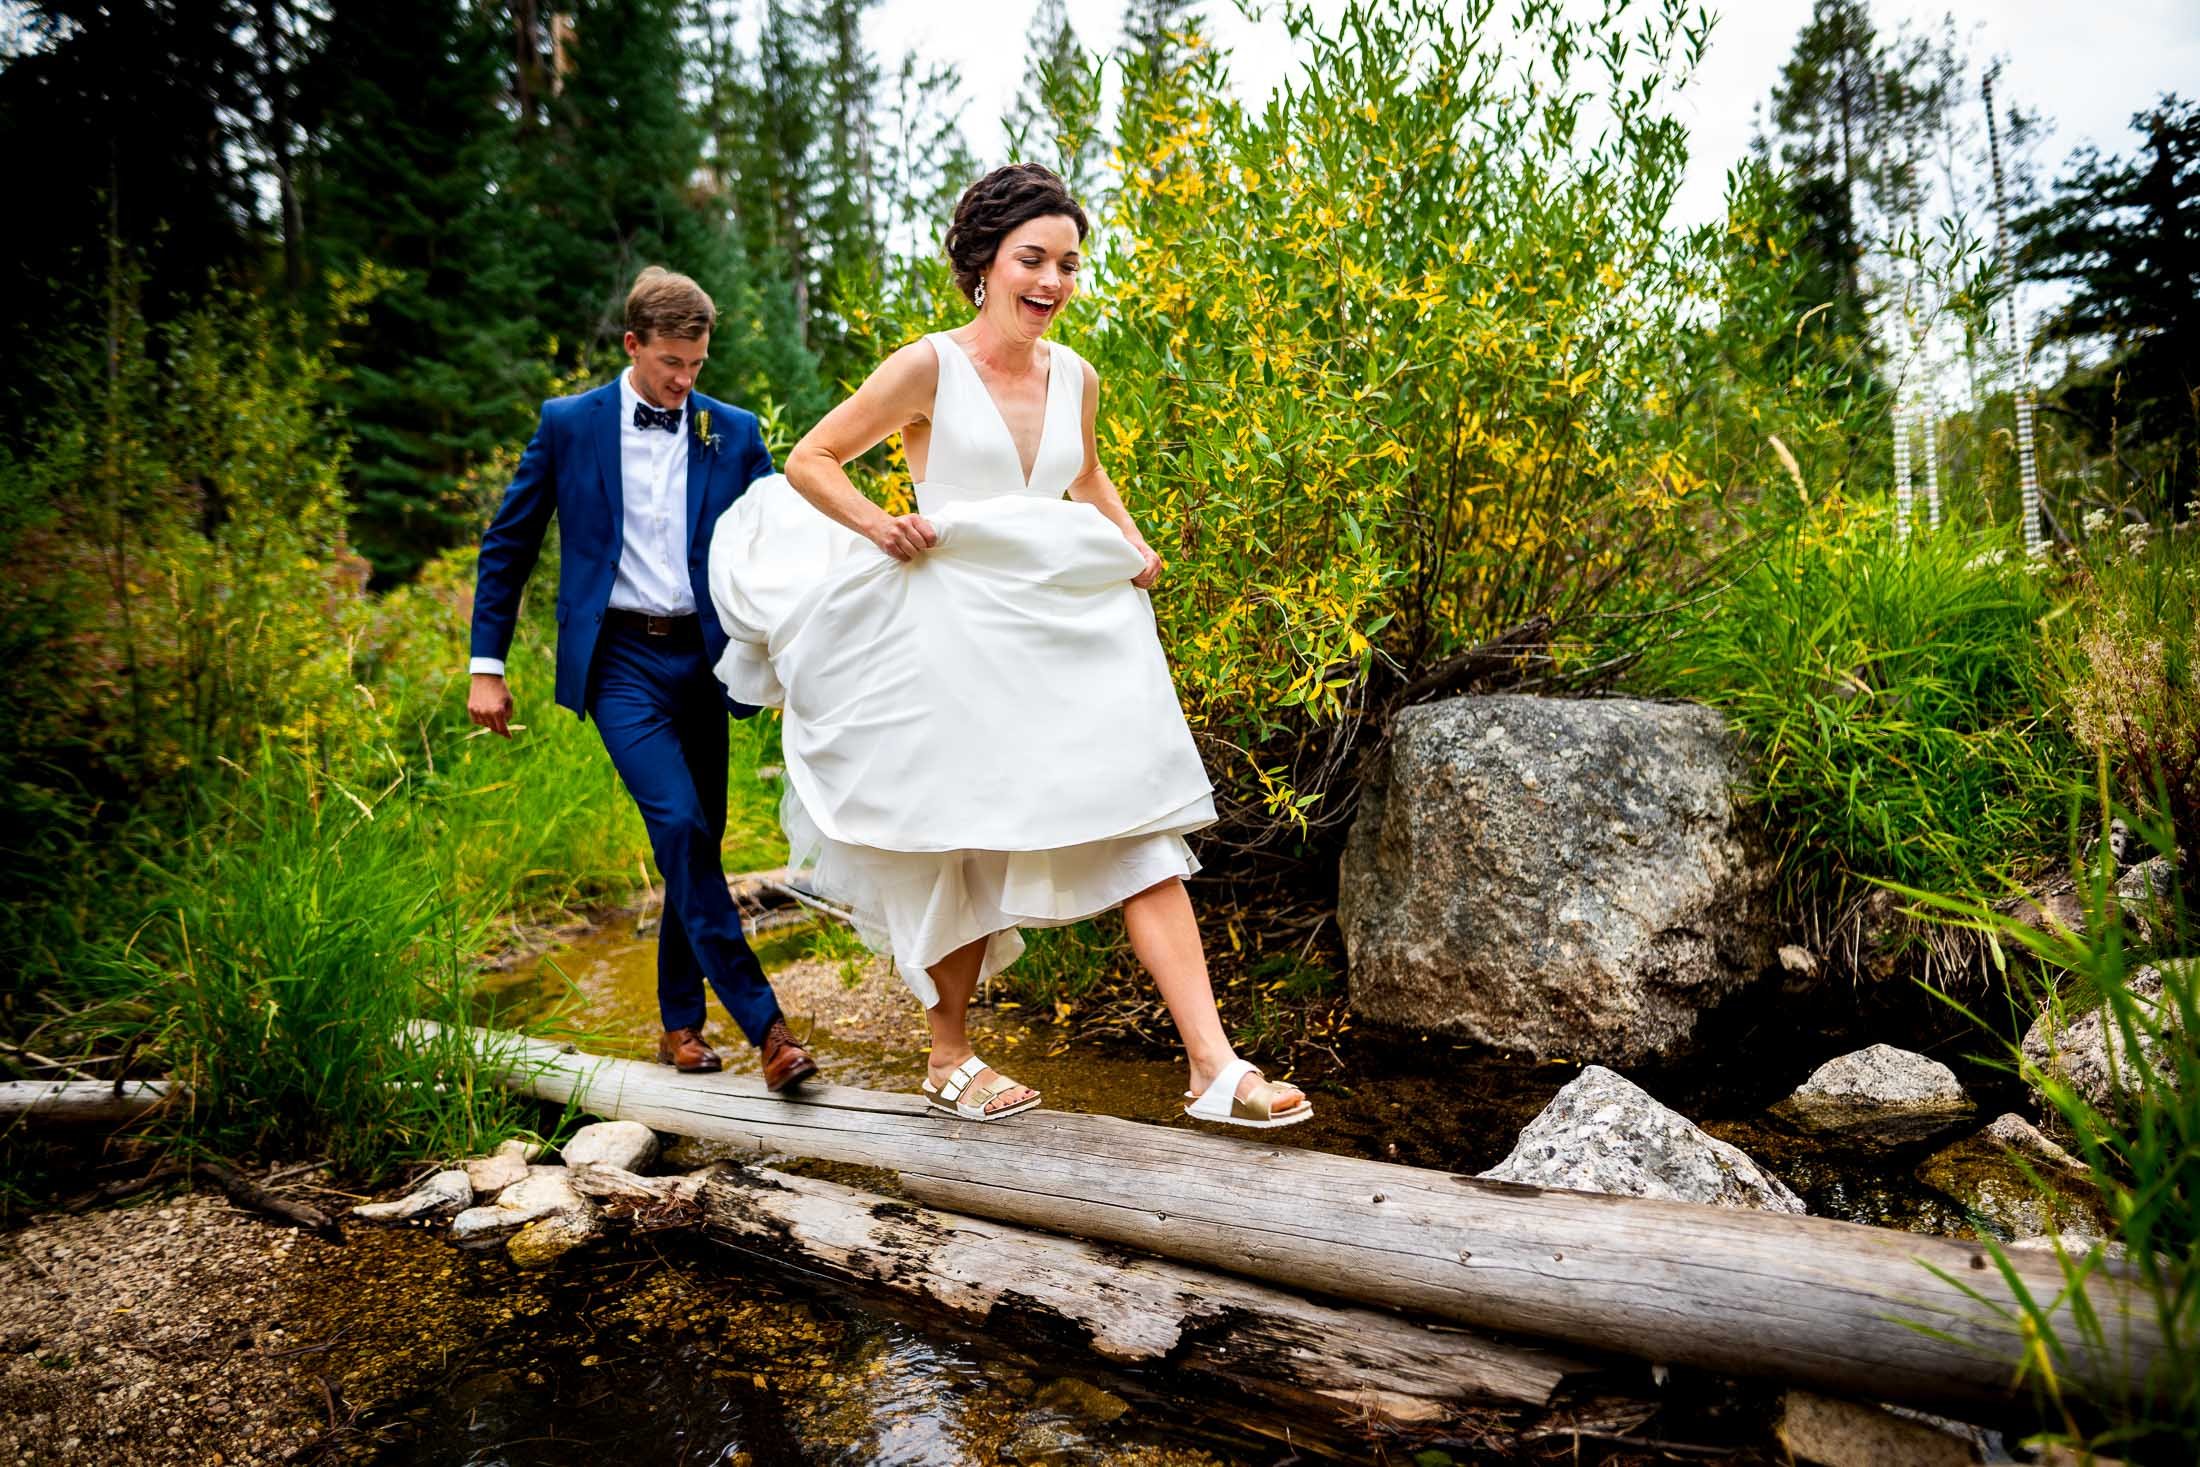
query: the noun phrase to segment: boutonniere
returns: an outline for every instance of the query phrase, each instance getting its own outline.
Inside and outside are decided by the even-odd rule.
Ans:
[[[711,432],[709,409],[696,410],[693,416],[694,431],[697,439],[707,451],[716,452],[722,441],[722,437]]]

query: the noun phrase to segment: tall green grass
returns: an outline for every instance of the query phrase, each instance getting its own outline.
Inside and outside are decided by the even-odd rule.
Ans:
[[[2084,764],[2057,718],[2039,638],[2054,605],[2046,577],[2027,568],[2007,531],[1951,528],[1897,542],[1888,505],[1837,500],[1810,507],[1763,537],[1731,581],[1661,625],[1630,677],[1637,690],[1692,698],[1719,707],[1733,720],[1753,754],[1754,789],[1787,876],[1785,892],[1797,909],[1833,910],[1868,880],[1890,880],[1940,890],[1984,891],[2011,861],[2060,847],[2072,770]]]
[[[2103,853],[2085,874],[2086,914],[2082,929],[2020,921],[1982,897],[1906,891],[1923,913],[1982,934],[2009,978],[2020,1019],[2048,1014],[2058,1035],[2078,1015],[2096,1008],[2117,1040],[2108,1049],[2110,1084],[2106,1099],[2089,1097],[2064,1078],[2053,1058],[2037,1063],[2001,1027],[1942,994],[1997,1040],[1988,1061],[2021,1077],[2083,1158],[2164,1344],[2153,1368],[2077,1389],[2071,1381],[2074,1341],[2099,1360],[2123,1359],[2117,1324],[2096,1301],[2102,1253],[2057,1247],[2066,1284],[2057,1298],[2036,1298],[2023,1290],[2001,1246],[1982,1228],[1980,1238],[2020,1301],[2015,1323],[2029,1346],[2022,1373],[2060,1428],[2050,1434],[2063,1445],[2146,1461],[2200,1461],[2200,956],[2200,929],[2182,895],[2173,891],[2142,927],[2132,922],[2113,891],[2113,867]],[[2167,821],[2123,813],[2158,854],[2175,851]],[[2161,996],[2151,1002],[2133,991],[2143,966],[2161,974]],[[2097,790],[2104,824],[2112,814],[2105,760]]]
[[[189,1086],[189,1105],[160,1121],[168,1142],[224,1154],[325,1155],[349,1171],[371,1174],[398,1160],[460,1154],[524,1126],[532,1112],[483,1079],[478,1059],[452,1039],[412,1045],[399,1038],[411,1019],[469,1023],[481,961],[534,923],[633,899],[657,877],[642,822],[592,728],[551,704],[548,650],[524,636],[509,663],[525,726],[509,741],[475,733],[465,719],[463,662],[441,677],[382,684],[380,697],[412,696],[419,709],[381,708],[384,728],[411,727],[412,737],[303,754],[269,741],[247,762],[225,759],[167,831],[132,827],[109,895],[88,895],[87,936],[47,990],[49,1047],[127,1059],[134,1073],[167,1073]],[[726,858],[730,870],[784,861],[773,792],[753,776],[759,759],[777,758],[777,722],[766,716],[734,724]]]
[[[527,1112],[511,1094],[482,1078],[477,1058],[458,1040],[408,1044],[403,1029],[414,1018],[464,1024],[483,909],[459,896],[428,839],[428,808],[401,779],[367,799],[343,790],[294,758],[272,751],[242,768],[209,817],[147,864],[156,902],[139,927],[83,978],[87,1028],[102,1029],[187,1087],[186,1104],[160,1122],[178,1143],[231,1155],[325,1156],[347,1171],[373,1173],[395,1156],[455,1155],[520,1126]]]

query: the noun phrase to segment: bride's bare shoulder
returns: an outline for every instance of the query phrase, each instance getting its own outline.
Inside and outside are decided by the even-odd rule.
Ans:
[[[920,338],[898,348],[876,367],[864,384],[863,392],[875,399],[883,398],[910,418],[927,416],[935,396],[940,372],[937,354],[927,339]]]

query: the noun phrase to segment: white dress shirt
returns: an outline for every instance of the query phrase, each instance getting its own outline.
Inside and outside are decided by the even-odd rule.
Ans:
[[[686,476],[688,453],[685,404],[680,431],[636,428],[633,408],[642,401],[633,384],[630,367],[620,378],[620,453],[623,507],[622,550],[608,604],[613,608],[662,615],[687,615],[697,610],[686,568],[688,546]],[[499,658],[476,657],[470,660],[469,673],[504,675],[505,661]]]

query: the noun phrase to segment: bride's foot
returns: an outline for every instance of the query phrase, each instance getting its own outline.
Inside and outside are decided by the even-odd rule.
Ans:
[[[1235,1113],[1238,1119],[1262,1119],[1277,1125],[1292,1123],[1310,1114],[1310,1104],[1303,1092],[1288,1082],[1270,1082],[1248,1063],[1234,1058],[1224,1064],[1207,1070],[1194,1063],[1191,1069],[1191,1088],[1186,1097],[1204,1102],[1215,1083],[1231,1068],[1241,1069],[1232,1097],[1234,1105],[1218,1096],[1212,1098],[1218,1114],[1197,1116],[1203,1119],[1224,1119],[1226,1113]]]
[[[929,1094],[938,1095],[955,1080],[958,1069],[975,1056],[969,1049],[958,1055],[934,1048],[928,1061],[926,1082]],[[1019,1084],[1012,1084],[984,1100],[983,1109],[988,1116],[1037,1101],[1040,1092]],[[964,1077],[965,1082],[954,1097],[946,1097],[950,1102],[959,1099],[967,1103],[1004,1078],[989,1066],[978,1069],[975,1074]]]

